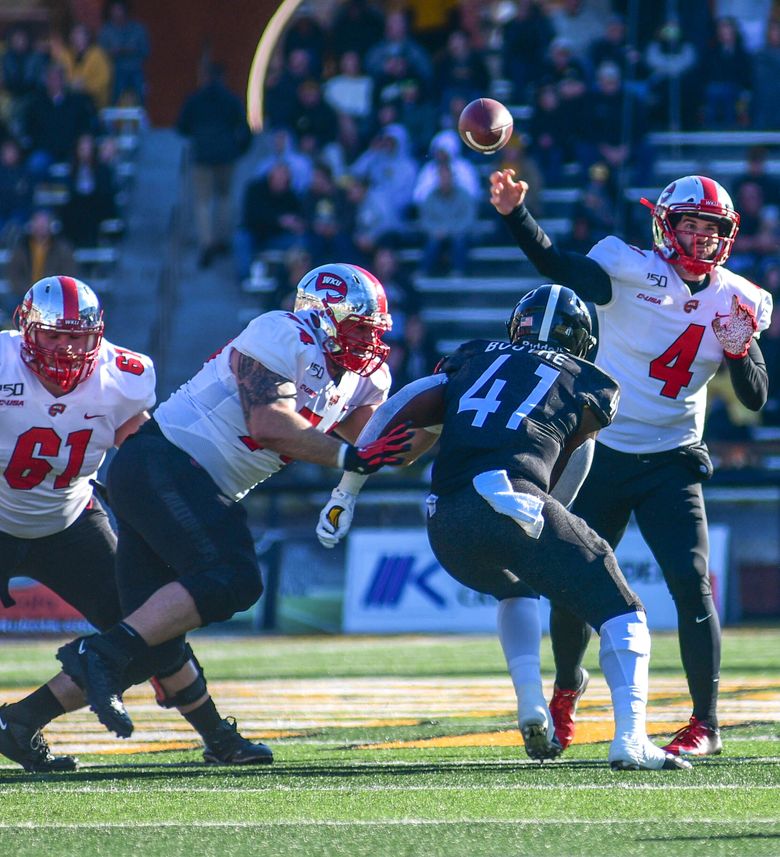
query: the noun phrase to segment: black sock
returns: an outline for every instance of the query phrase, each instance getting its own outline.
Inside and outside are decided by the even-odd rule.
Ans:
[[[702,613],[690,612],[685,615],[678,613],[678,629],[681,655],[693,704],[693,715],[702,720],[717,728],[718,724],[717,709],[721,652],[721,631],[718,615],[712,598],[708,596],[702,599]],[[699,621],[700,616],[706,616],[706,621]]]
[[[55,718],[65,713],[65,709],[46,684],[23,699],[8,706],[6,710],[9,719],[15,722],[24,724],[38,730]]]
[[[592,632],[589,625],[562,608],[553,605],[550,616],[550,630],[552,647],[556,668],[556,684],[559,689],[574,690],[579,688],[582,678],[582,662]]]
[[[215,705],[212,698],[210,696],[203,704],[189,712],[183,714],[184,718],[195,728],[207,744],[220,730],[223,722]]]
[[[150,648],[139,633],[125,622],[121,622],[94,638],[97,649],[113,656],[119,656],[119,660],[129,661],[135,658],[141,658],[148,654]]]

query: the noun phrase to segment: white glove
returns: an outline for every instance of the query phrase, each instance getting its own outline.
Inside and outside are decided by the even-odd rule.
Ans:
[[[318,524],[316,528],[316,535],[322,546],[329,549],[334,547],[349,531],[352,521],[357,495],[342,490],[337,487],[332,490],[330,499],[320,512]]]

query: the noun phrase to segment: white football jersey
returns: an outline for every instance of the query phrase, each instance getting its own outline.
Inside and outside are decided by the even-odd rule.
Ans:
[[[93,496],[89,479],[94,477],[108,450],[113,446],[116,430],[127,421],[153,405],[155,400],[155,373],[150,357],[124,350],[103,339],[95,368],[89,377],[60,398],[50,394],[21,358],[22,335],[15,331],[2,331],[0,335],[0,509],[0,531],[22,538],[36,538],[62,531],[76,520]]]
[[[733,294],[754,311],[758,325],[757,335],[769,326],[772,308],[771,294],[721,266],[713,270],[707,287],[693,295],[674,267],[651,250],[640,250],[611,235],[594,246],[588,255],[608,273],[612,282],[612,300],[596,308],[599,328],[596,364],[619,382],[621,391],[620,407],[613,423],[599,433],[599,441],[618,451],[639,453],[664,451],[698,442],[702,439],[708,383],[725,357],[711,325],[715,317],[730,314]]]
[[[385,363],[367,378],[346,371],[337,383],[328,375],[324,353],[307,321],[309,312],[296,313],[273,311],[257,317],[227,346],[205,364],[199,372],[156,409],[154,416],[165,436],[173,443],[190,454],[210,475],[227,496],[238,501],[253,487],[281,468],[288,461],[272,450],[258,447],[249,435],[239,396],[237,382],[230,366],[230,353],[235,349],[261,363],[271,371],[294,382],[296,387],[296,410],[321,432],[328,432],[359,406],[380,404],[386,398],[390,385],[390,374]]]

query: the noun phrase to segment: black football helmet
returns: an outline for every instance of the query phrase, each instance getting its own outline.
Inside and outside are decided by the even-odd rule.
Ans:
[[[529,292],[518,302],[506,324],[510,341],[514,344],[525,342],[537,343],[554,350],[564,350],[577,357],[584,357],[596,343],[592,330],[591,317],[583,301],[569,288],[556,284],[545,284]]]

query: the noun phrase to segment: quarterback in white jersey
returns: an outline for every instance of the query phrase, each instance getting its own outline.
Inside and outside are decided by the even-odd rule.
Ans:
[[[123,349],[103,339],[102,309],[94,292],[85,283],[68,276],[52,276],[35,283],[26,294],[18,310],[18,332],[0,332],[0,467],[0,599],[6,608],[14,605],[7,586],[12,577],[26,575],[49,587],[99,629],[112,627],[122,616],[115,574],[116,537],[98,496],[93,495],[93,479],[109,448],[119,446],[147,420],[155,398],[155,372],[149,357]],[[168,657],[164,651],[142,678],[156,674],[153,683],[161,706],[178,707],[204,739],[206,760],[226,764],[269,762],[273,756],[265,745],[252,743],[238,733],[233,720],[222,720],[206,690],[205,678],[189,647]],[[0,752],[31,772],[72,771],[77,763],[72,756],[53,756],[40,729],[54,718],[85,705],[82,689],[62,672],[47,683],[16,703],[0,706]]]
[[[558,250],[523,205],[528,185],[506,169],[491,175],[491,203],[504,218],[516,241],[541,274],[574,289],[580,297],[595,304],[599,325],[599,345],[595,363],[618,381],[621,391],[620,407],[613,423],[598,435],[591,471],[571,509],[616,548],[632,515],[662,571],[677,609],[680,647],[693,704],[692,717],[665,748],[678,755],[718,754],[722,750],[717,714],[721,634],[708,571],[708,537],[702,483],[712,475],[712,464],[702,439],[708,383],[724,361],[739,402],[755,411],[766,403],[769,379],[757,337],[770,323],[772,300],[768,292],[723,267],[738,235],[739,217],[726,190],[707,176],[685,176],[666,186],[655,204],[641,200],[652,212],[653,249],[640,249],[610,235],[584,255]],[[581,621],[557,604],[551,616],[551,633],[557,668],[556,686],[550,706],[559,740],[565,748],[573,739],[575,705],[587,686],[587,672],[580,666],[590,632]]]
[[[289,460],[301,460],[367,475],[386,465],[402,464],[400,455],[409,450],[412,432],[402,425],[360,448],[354,444],[363,426],[386,396],[391,381],[385,362],[390,348],[381,341],[391,322],[383,286],[371,273],[354,265],[338,263],[313,268],[299,282],[294,312],[270,312],[259,317],[155,411],[152,419],[121,447],[108,469],[107,486],[119,528],[116,572],[126,618],[106,632],[60,648],[58,655],[66,672],[85,687],[91,708],[108,729],[126,738],[134,727],[121,699],[125,671],[143,668],[151,652],[164,647],[184,646],[186,632],[250,608],[262,594],[262,580],[244,508],[236,501]]]

